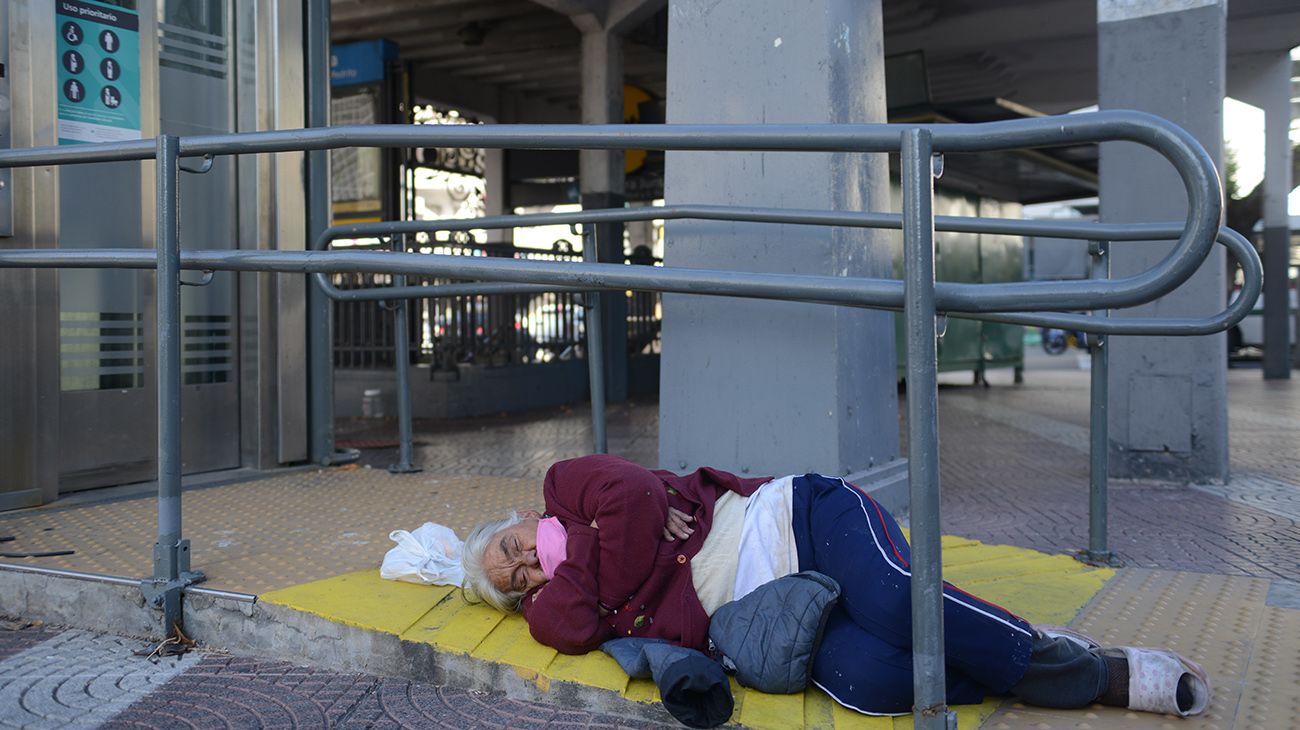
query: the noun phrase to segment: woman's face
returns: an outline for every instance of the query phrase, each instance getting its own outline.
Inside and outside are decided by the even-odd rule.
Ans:
[[[500,530],[489,540],[483,556],[483,566],[488,578],[497,589],[506,592],[525,592],[547,582],[536,553],[537,529],[541,515],[533,510],[519,512],[524,519],[518,524]]]

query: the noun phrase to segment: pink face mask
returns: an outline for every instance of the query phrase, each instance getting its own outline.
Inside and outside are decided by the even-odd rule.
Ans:
[[[547,579],[553,579],[557,568],[566,558],[567,532],[556,517],[540,519],[538,525],[536,546],[537,556],[543,572]]]

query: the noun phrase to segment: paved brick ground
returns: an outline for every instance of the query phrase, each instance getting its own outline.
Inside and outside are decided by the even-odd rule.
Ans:
[[[283,727],[610,728],[628,726],[625,719],[390,679],[343,674],[222,656],[191,657],[184,666],[147,663],[129,640],[41,628],[12,631],[0,629],[0,726],[173,727]],[[1119,481],[1111,484],[1111,542],[1127,565],[1278,579],[1269,593],[1270,606],[1300,605],[1300,519],[1300,383],[1262,383],[1257,372],[1233,371],[1229,387],[1234,480],[1228,484],[1187,486]],[[944,532],[1060,553],[1083,547],[1087,539],[1087,375],[1079,372],[1031,372],[1026,386],[1013,387],[995,372],[991,389],[962,385],[968,378],[951,376],[940,397]],[[489,476],[533,483],[553,461],[590,450],[589,412],[579,407],[469,421],[417,424],[418,458],[428,477]],[[610,449],[647,466],[657,463],[657,411],[653,402],[636,402],[611,409]],[[395,430],[391,424],[348,424],[341,438],[391,440]],[[366,449],[365,463],[382,467],[395,459],[396,449]],[[43,683],[29,676],[44,673]]]
[[[149,654],[151,646],[146,642],[76,630],[70,630],[49,635],[0,661],[0,726],[27,728],[95,727],[148,695],[197,662],[195,655],[154,662],[135,653]]]
[[[1300,440],[1300,383],[1263,382],[1258,371],[1232,370],[1229,379],[1231,460],[1235,478],[1227,485],[1188,486],[1112,479],[1110,486],[1110,544],[1126,565],[1297,580],[1300,576]],[[1087,455],[1088,375],[1077,371],[1030,372],[1025,386],[1015,387],[993,375],[994,388],[948,385],[940,393],[943,530],[947,533],[1050,551],[1070,551],[1087,546],[1088,459]]]
[[[991,372],[992,388],[972,386],[966,373],[943,375],[940,399],[943,530],[947,533],[1054,552],[1069,552],[1086,547],[1088,476],[1087,439],[1089,380],[1085,371],[1030,369],[1024,386],[1012,386],[1009,372]],[[1234,481],[1200,488],[1123,480],[1111,481],[1110,545],[1126,565],[1300,580],[1300,382],[1264,382],[1257,370],[1233,370],[1229,372],[1230,433]],[[589,413],[584,406],[465,421],[417,423],[417,460],[430,472],[540,478],[550,463],[589,451]],[[653,402],[636,402],[612,408],[609,417],[610,450],[645,465],[657,464],[657,410]],[[343,438],[383,438],[394,434],[393,423],[345,423]],[[368,464],[387,464],[395,458],[396,448],[363,451]],[[905,403],[900,404],[900,427],[905,435]]]
[[[9,658],[52,636],[55,632],[43,626],[29,626],[27,621],[17,620],[3,620],[3,626],[0,630],[0,663]]]
[[[540,479],[551,462],[590,451],[589,411],[583,406],[467,421],[418,423],[416,460],[426,471],[395,478],[377,469],[314,472],[187,493],[187,529],[217,587],[258,592],[373,564],[389,546],[387,531],[408,525],[410,509],[460,530],[514,506],[535,506]],[[993,388],[971,387],[965,373],[945,375],[940,400],[944,532],[1047,551],[1071,552],[1087,545],[1087,441],[1088,377],[1080,371],[1030,371],[1025,386],[1011,386],[1009,373],[992,373]],[[1233,480],[1227,485],[1184,486],[1115,480],[1111,484],[1111,544],[1127,565],[1300,580],[1300,383],[1264,383],[1256,371],[1231,371],[1229,379]],[[39,564],[132,576],[148,564],[154,509],[147,498],[62,509],[58,506],[0,517],[0,532],[17,535],[25,548],[77,548],[76,556],[38,560]],[[637,401],[610,409],[610,450],[647,465],[657,464],[657,404]],[[374,424],[348,423],[343,439],[393,439],[394,422]],[[308,524],[331,526],[313,543],[283,539]],[[366,463],[379,468],[396,459],[396,449],[365,449]],[[253,500],[268,489],[280,496],[311,495],[312,499]]]
[[[550,465],[556,461],[591,453],[590,408],[586,403],[500,416],[450,421],[415,421],[415,463],[429,473],[465,476],[469,475],[541,479]],[[610,451],[645,466],[656,466],[658,461],[658,404],[654,401],[635,400],[611,406],[607,412],[607,437]],[[390,419],[376,423],[355,419],[340,422],[337,437],[340,442],[396,441],[396,422]],[[399,450],[395,447],[362,449],[362,463],[382,469],[396,461]]]
[[[655,730],[664,726],[578,710],[521,702],[485,693],[454,690],[409,681],[330,672],[287,664],[219,655],[198,655],[150,661],[135,652],[149,650],[147,642],[86,632],[31,628],[20,630],[0,630],[0,727],[41,728],[170,729],[177,728],[413,728],[546,730],[640,728]]]

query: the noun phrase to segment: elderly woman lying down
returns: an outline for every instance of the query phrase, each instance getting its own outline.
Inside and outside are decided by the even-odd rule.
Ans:
[[[464,545],[463,562],[469,591],[505,612],[522,611],[535,640],[568,654],[586,653],[617,637],[650,637],[708,652],[710,617],[725,604],[772,580],[803,570],[824,574],[840,584],[840,594],[812,656],[811,680],[841,705],[866,713],[905,713],[912,709],[912,676],[909,547],[894,518],[868,495],[840,479],[813,474],[775,479],[745,478],[707,467],[685,476],[646,469],[614,456],[596,455],[555,463],[543,481],[546,516],[528,510],[475,528]],[[1074,709],[1094,703],[1182,715],[1202,713],[1209,701],[1209,684],[1201,667],[1170,651],[1129,647],[1101,648],[1085,636],[1054,627],[1036,627],[1008,611],[950,585],[944,585],[944,615],[948,702],[956,704],[978,703],[988,694],[1011,694],[1032,705]]]

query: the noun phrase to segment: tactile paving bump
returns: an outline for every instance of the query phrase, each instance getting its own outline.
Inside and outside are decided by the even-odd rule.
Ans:
[[[183,498],[184,535],[191,540],[192,567],[207,574],[210,587],[258,594],[359,569],[376,567],[393,544],[387,536],[395,529],[413,530],[427,520],[450,526],[463,537],[472,526],[484,520],[504,516],[508,509],[541,507],[541,480],[478,476],[458,476],[424,473],[394,475],[380,469],[334,468],[187,491]],[[17,538],[4,546],[26,551],[75,550],[70,556],[3,561],[134,577],[152,572],[152,547],[156,538],[157,500],[151,497],[65,508],[37,509],[0,517],[0,533]]]
[[[1300,720],[1300,610],[1283,608],[1265,608],[1246,676],[1246,682],[1237,716],[1237,727],[1249,730],[1271,730],[1275,728],[1296,727]]]
[[[1092,728],[1177,728],[1181,730],[1294,727],[1296,716],[1296,648],[1300,641],[1300,625],[1294,617],[1275,618],[1272,612],[1285,612],[1289,609],[1265,609],[1268,581],[1250,578],[1140,569],[1123,570],[1084,611],[1075,626],[1104,644],[1168,647],[1201,664],[1212,678],[1213,701],[1205,714],[1189,719],[1098,706],[1072,711],[1053,710],[1009,703],[983,725],[987,728]],[[1255,712],[1245,703],[1257,696],[1265,706]],[[1267,655],[1272,665],[1264,667],[1261,663],[1266,645],[1274,647]],[[1260,681],[1266,672],[1276,672],[1269,681]],[[1257,715],[1261,722],[1248,719]]]
[[[469,604],[458,591],[446,586],[422,586],[383,580],[371,569],[263,594],[261,602],[280,605],[358,628],[397,635],[407,641],[431,644],[440,653],[472,656],[481,661],[508,668],[548,693],[555,681],[604,689],[636,702],[657,702],[659,693],[649,680],[630,680],[611,659],[599,651],[583,656],[563,655],[532,640],[522,616],[506,616],[482,604]],[[1000,604],[1012,606],[1031,622],[1062,623],[1073,617],[1115,571],[1087,566],[1070,558],[946,535],[943,539],[945,576]],[[839,706],[815,688],[801,694],[771,695],[733,687],[737,708],[733,720],[752,730],[785,730],[798,727],[867,730],[896,730],[912,726],[911,718],[867,717]],[[960,730],[973,730],[1000,705],[1000,698],[993,698],[979,705],[955,707]]]

